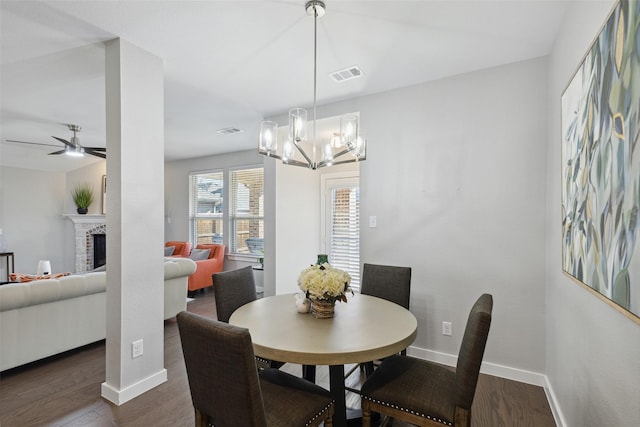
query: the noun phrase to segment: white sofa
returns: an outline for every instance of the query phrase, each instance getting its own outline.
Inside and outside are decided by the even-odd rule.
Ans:
[[[26,283],[7,284],[0,286],[0,372],[8,369],[104,339],[106,335],[106,272],[93,272],[67,276],[57,279],[38,280]],[[188,277],[195,272],[196,266],[195,262],[188,258],[166,258],[164,266],[165,279],[164,312],[164,319],[172,318],[180,311],[186,310],[187,284]]]

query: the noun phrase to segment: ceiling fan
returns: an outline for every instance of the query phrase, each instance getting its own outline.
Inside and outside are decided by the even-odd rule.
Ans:
[[[106,147],[87,147],[83,146],[79,143],[79,139],[76,135],[77,132],[81,131],[81,126],[67,123],[67,127],[73,132],[73,135],[69,141],[55,136],[51,136],[55,139],[61,142],[65,145],[64,149],[50,153],[48,155],[53,155],[66,154],[70,156],[82,157],[87,154],[106,159]],[[7,142],[12,142],[36,145],[51,146],[55,145],[13,140],[7,140]]]

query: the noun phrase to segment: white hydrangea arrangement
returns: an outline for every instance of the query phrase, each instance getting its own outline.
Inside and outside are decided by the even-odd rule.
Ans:
[[[334,268],[327,263],[313,265],[303,270],[298,279],[298,285],[302,291],[304,291],[307,298],[319,300],[337,300],[347,302],[345,293],[350,290],[349,286],[351,281],[350,275],[346,272],[342,270]]]

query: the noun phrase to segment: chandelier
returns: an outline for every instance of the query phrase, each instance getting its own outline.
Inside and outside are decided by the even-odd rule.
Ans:
[[[325,14],[325,3],[320,0],[310,0],[305,4],[306,13],[314,17],[313,110],[313,119],[311,139],[307,137],[307,111],[302,108],[293,108],[289,110],[288,136],[285,140],[280,151],[278,153],[278,124],[273,121],[265,121],[261,122],[259,137],[259,153],[280,160],[285,164],[304,167],[315,170],[323,167],[361,161],[366,159],[366,141],[359,133],[359,117],[353,113],[340,118],[340,133],[334,133],[330,141],[320,142],[316,140],[316,125],[317,119],[316,109],[317,87],[317,19]]]

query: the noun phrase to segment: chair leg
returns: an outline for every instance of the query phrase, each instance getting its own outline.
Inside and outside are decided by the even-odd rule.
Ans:
[[[361,399],[362,419],[362,427],[371,427],[371,412],[368,404],[365,399]]]
[[[333,405],[329,410],[328,416],[325,420],[324,423],[324,427],[333,427],[333,420],[334,410]]]
[[[195,427],[208,427],[208,416],[199,410],[199,409],[195,408]]]

